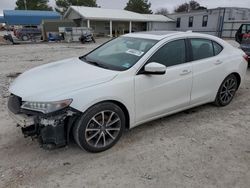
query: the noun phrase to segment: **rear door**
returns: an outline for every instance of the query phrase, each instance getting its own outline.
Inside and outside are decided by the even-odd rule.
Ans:
[[[190,48],[190,52],[192,56],[193,62],[192,60],[193,66],[193,82],[191,98],[191,104],[198,104],[202,103],[209,102],[213,99],[215,93],[217,93],[217,88],[219,87],[224,76],[223,71],[224,67],[223,65],[226,60],[225,57],[221,56],[220,54],[223,49],[221,45],[214,41],[208,39],[198,38],[189,39]]]

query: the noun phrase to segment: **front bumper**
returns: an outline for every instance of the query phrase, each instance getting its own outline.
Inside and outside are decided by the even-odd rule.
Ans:
[[[10,116],[17,124],[17,125],[21,127],[22,132],[25,137],[37,138],[42,147],[51,149],[52,148],[56,148],[64,146],[68,143],[70,129],[73,124],[73,115],[78,114],[72,110],[74,109],[67,108],[52,114],[43,114],[38,112],[23,110],[21,108],[21,98],[17,96],[11,95],[8,102],[8,111]]]
[[[34,117],[29,116],[25,114],[15,114],[11,111],[10,110],[9,108],[8,110],[9,116],[20,126],[23,128],[25,128],[35,124]]]

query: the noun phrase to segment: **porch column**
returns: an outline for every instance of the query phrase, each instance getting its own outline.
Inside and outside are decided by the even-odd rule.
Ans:
[[[90,20],[87,20],[87,27],[90,28]]]
[[[132,33],[132,21],[130,21],[129,24],[129,33]]]
[[[112,38],[113,37],[112,32],[113,31],[112,26],[112,20],[110,20],[110,37]]]

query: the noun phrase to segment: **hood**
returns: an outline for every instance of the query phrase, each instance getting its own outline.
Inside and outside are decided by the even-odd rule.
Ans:
[[[86,88],[89,87],[107,82],[113,79],[118,73],[117,71],[109,70],[89,64],[80,60],[79,58],[73,58],[65,60],[40,66],[32,69],[22,74],[14,81],[10,87],[10,92],[20,97],[25,101],[51,101],[57,96],[68,93],[68,92]]]

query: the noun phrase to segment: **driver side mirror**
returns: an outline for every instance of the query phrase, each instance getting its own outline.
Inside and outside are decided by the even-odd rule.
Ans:
[[[159,63],[154,62],[150,62],[152,63],[148,63],[144,68],[144,72],[142,73],[146,74],[159,75],[164,75],[166,72],[166,68],[167,70],[166,66],[163,65]]]

